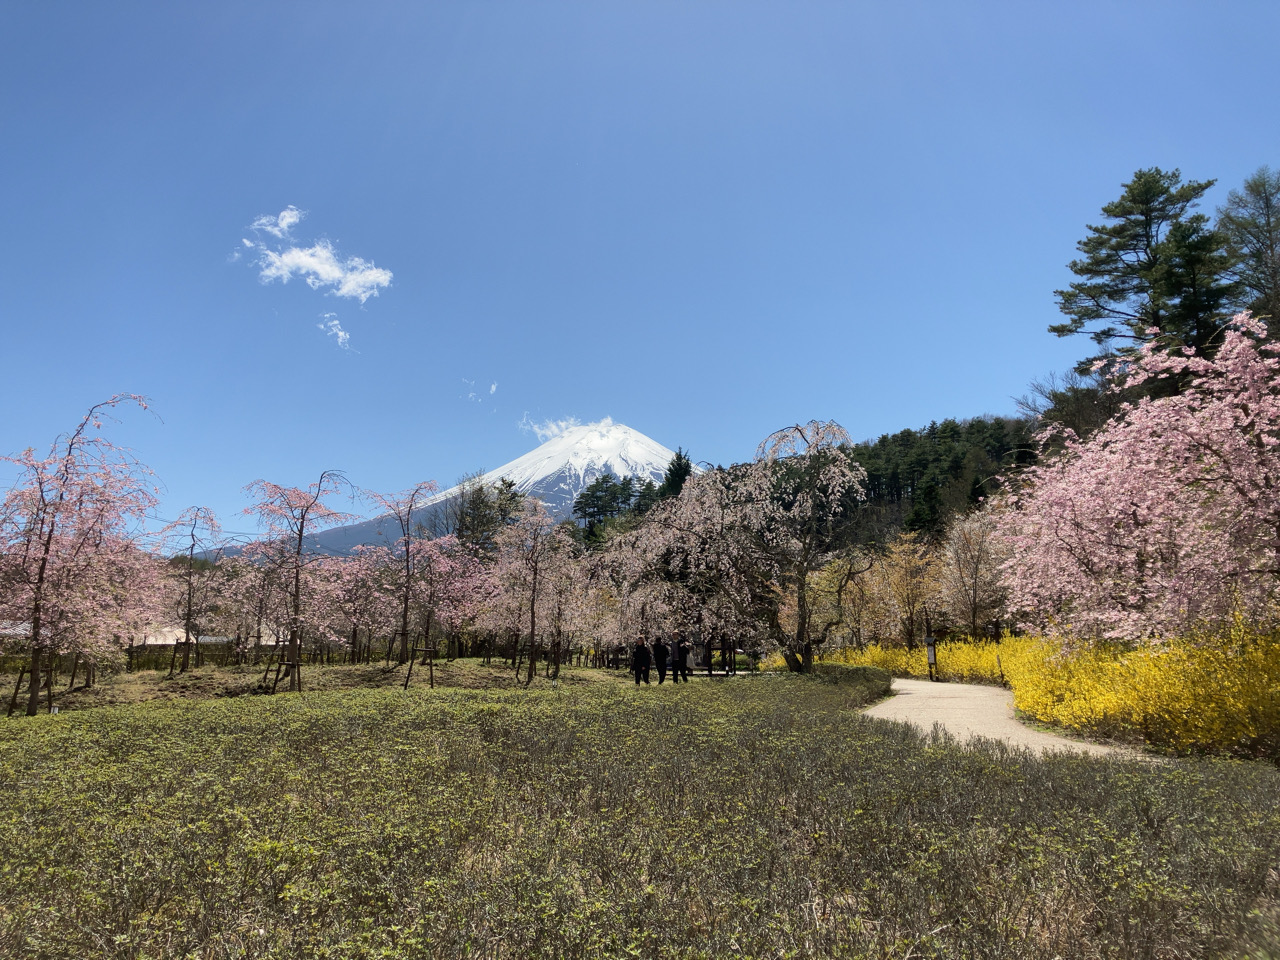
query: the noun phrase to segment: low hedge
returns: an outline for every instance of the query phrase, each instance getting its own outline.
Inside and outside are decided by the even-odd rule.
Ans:
[[[892,678],[888,672],[878,667],[865,665],[855,665],[827,662],[813,664],[813,676],[824,682],[846,685],[855,685],[865,689],[870,699],[879,699],[889,694]]]

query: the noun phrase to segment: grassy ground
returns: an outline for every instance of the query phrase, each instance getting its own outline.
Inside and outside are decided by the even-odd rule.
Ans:
[[[73,689],[67,689],[68,677],[62,676],[55,684],[54,705],[61,711],[147,702],[221,698],[261,694],[265,666],[222,667],[203,666],[169,678],[167,670],[103,674],[92,688],[79,684]],[[303,666],[302,678],[305,692],[357,689],[402,688],[407,667],[401,666],[386,667],[382,662],[366,665]],[[436,687],[470,689],[510,689],[522,685],[524,671],[518,679],[510,666],[498,660],[486,667],[480,659],[462,659],[451,661],[438,660],[433,666]],[[557,682],[569,686],[599,683],[616,683],[630,678],[624,673],[566,666],[562,668]],[[428,686],[428,669],[419,663],[414,666],[411,688]],[[540,668],[533,685],[539,687],[549,684]],[[12,694],[14,678],[9,678],[4,701]],[[18,706],[25,707],[25,686]],[[41,710],[46,710],[46,702],[42,693]],[[286,690],[287,682],[282,680],[279,689]]]
[[[1225,762],[1133,763],[1068,756],[1036,758],[992,745],[971,750],[857,715],[865,695],[856,687],[782,675],[639,690],[611,681],[523,690],[368,690],[132,706],[0,722],[0,956],[17,958],[524,957],[1237,957],[1273,937],[1280,851],[1280,773],[1267,766]]]

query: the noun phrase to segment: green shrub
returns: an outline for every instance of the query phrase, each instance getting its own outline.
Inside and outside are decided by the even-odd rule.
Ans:
[[[866,692],[868,702],[885,697],[889,694],[892,678],[888,672],[877,667],[829,662],[818,662],[813,664],[813,676],[820,680],[831,683],[857,686]]]
[[[256,697],[82,711],[0,722],[0,955],[7,960],[105,958],[587,958],[832,957],[1101,958],[1218,956],[1263,937],[1263,918],[1275,916],[1274,866],[1280,856],[1280,773],[1268,767],[1222,762],[1148,763],[1065,755],[1042,758],[994,744],[964,750],[948,740],[859,716],[848,687],[793,677],[633,689],[615,683],[527,691],[387,690]]]

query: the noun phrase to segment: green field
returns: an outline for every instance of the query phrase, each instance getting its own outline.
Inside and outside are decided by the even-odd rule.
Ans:
[[[787,675],[638,689],[614,683],[545,686],[532,690],[340,691],[93,709],[0,723],[0,956],[8,958],[165,957],[1002,957],[1015,958],[1260,956],[1276,930],[1280,851],[1280,773],[1259,764],[1035,758],[991,745],[971,749],[858,716],[859,689]]]
[[[159,701],[165,702],[249,696],[261,693],[272,684],[275,668],[248,664],[240,666],[201,666],[170,677],[166,670],[139,670],[102,675],[92,686],[66,687],[67,674],[57,676],[53,704],[61,711]],[[472,689],[515,689],[523,686],[524,670],[519,677],[508,663],[499,659],[487,665],[478,659],[438,660],[429,667],[416,663],[410,681],[412,688],[426,688],[433,679],[437,687]],[[381,662],[355,665],[303,665],[302,681],[305,692],[382,688],[403,689],[407,667],[401,664],[384,666]],[[563,666],[557,683],[563,686],[630,681],[627,672]],[[532,681],[534,688],[549,684],[541,669]],[[49,710],[46,695],[42,694],[40,712]],[[13,680],[9,678],[7,694],[11,694]],[[287,689],[287,679],[280,686]]]

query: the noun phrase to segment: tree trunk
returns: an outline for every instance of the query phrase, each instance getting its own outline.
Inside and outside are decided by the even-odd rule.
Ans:
[[[434,612],[433,608],[428,608],[426,622],[423,637],[423,657],[421,663],[423,665],[428,665],[430,638],[433,624]]]
[[[301,692],[299,669],[300,662],[301,594],[301,576],[305,521],[305,517],[298,525],[298,533],[295,547],[289,635],[286,655],[287,659],[286,674],[289,680],[289,692]]]
[[[401,621],[402,625],[399,634],[399,644],[397,654],[397,664],[404,664],[408,662],[409,658],[409,633],[407,628],[408,622],[407,603],[406,608]]]
[[[300,661],[300,638],[296,628],[291,628],[286,649],[286,671],[289,681],[289,692],[301,692],[299,667]]]
[[[25,713],[28,716],[35,716],[38,712],[39,701],[42,678],[41,673],[43,666],[41,649],[37,646],[32,648],[32,655],[28,688],[28,700]]]
[[[7,716],[11,717],[15,711],[23,679],[26,673],[26,667],[21,667],[16,681],[14,690],[8,708]]]
[[[800,672],[807,674],[812,673],[813,657],[812,645],[808,635],[809,610],[807,600],[807,578],[806,573],[802,568],[797,581],[796,602],[797,617],[793,648],[801,651]]]

